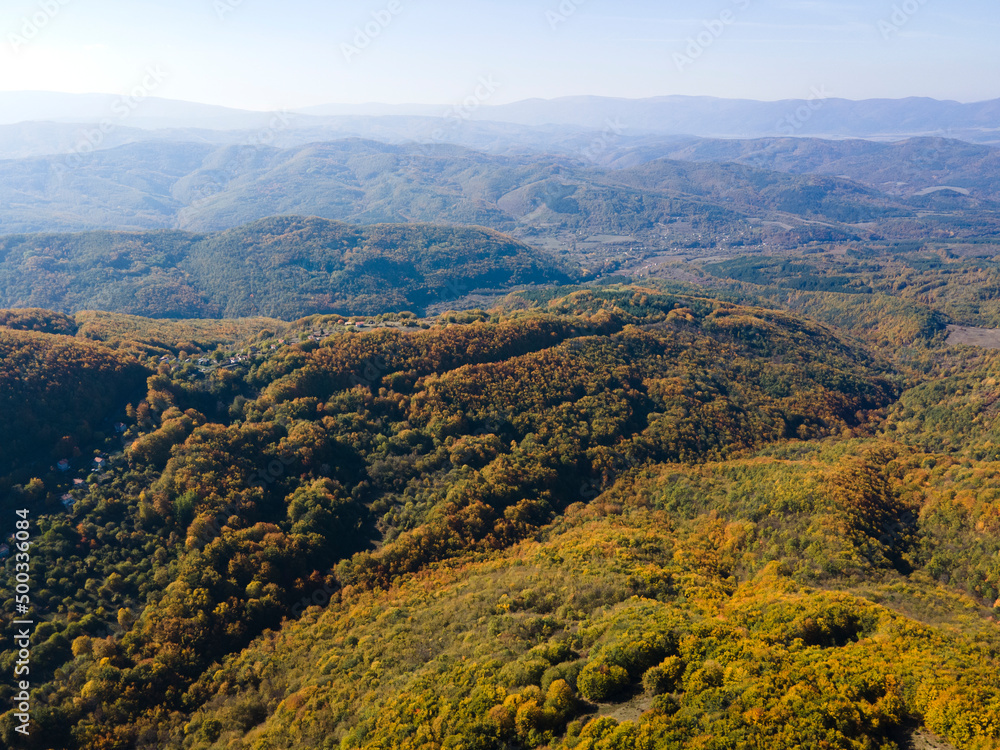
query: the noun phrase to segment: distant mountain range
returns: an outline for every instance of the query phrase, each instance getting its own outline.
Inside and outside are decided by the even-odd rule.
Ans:
[[[915,196],[949,188],[995,202],[1000,200],[1000,149],[950,139],[925,137],[885,143],[859,139],[827,140],[812,138],[753,139],[747,140],[697,138],[625,145],[602,160],[609,167],[626,168],[665,158],[682,161],[731,163],[793,174],[824,174],[852,180],[894,195]]]
[[[128,96],[109,94],[72,94],[49,92],[20,91],[16,92],[0,92],[0,124],[6,125],[34,121],[94,123],[106,120],[115,124],[143,128],[188,127],[227,129],[260,127],[267,124],[270,114],[162,98],[149,95]]]
[[[534,99],[503,105],[483,105],[465,109],[460,105],[328,105],[287,112],[276,122],[275,113],[250,111],[151,97],[135,100],[104,94],[62,94],[42,92],[0,92],[0,126],[32,121],[87,123],[109,121],[113,126],[144,129],[191,128],[210,130],[322,130],[343,132],[358,128],[370,131],[353,133],[362,137],[378,137],[371,129],[383,128],[418,141],[450,140],[473,123],[494,123],[539,128],[554,126],[604,132],[612,140],[623,135],[690,135],[706,137],[747,138],[786,136],[893,138],[929,135],[992,143],[1000,139],[1000,99],[969,104],[923,98],[854,100],[838,99],[816,90],[805,98],[770,102],[702,97],[669,96],[644,99],[622,99],[602,97],[568,97],[549,100]],[[378,123],[386,118],[404,121]]]
[[[807,242],[992,236],[1000,227],[1000,149],[955,138],[899,135],[950,128],[989,141],[999,102],[967,104],[919,99],[854,102],[821,99],[771,103],[676,97],[645,100],[617,100],[592,97],[524,102],[463,112],[423,107],[322,107],[303,112],[260,113],[151,98],[135,104],[108,95],[0,94],[0,166],[0,235],[101,230],[174,230],[220,232],[273,216],[298,215],[359,224],[447,224],[498,230],[598,273],[616,271],[627,253],[693,252],[696,256],[715,247],[790,246]],[[797,121],[794,137],[708,138],[703,134],[789,129],[774,118],[784,111]],[[834,133],[836,138],[806,137],[811,130]],[[46,121],[12,122],[19,117],[46,117]]]
[[[613,126],[629,133],[686,134],[711,137],[751,138],[772,136],[893,137],[925,135],[995,139],[1000,131],[1000,100],[969,104],[925,98],[854,100],[833,98],[817,90],[808,98],[769,102],[701,97],[672,96],[633,100],[598,97],[569,97],[550,100],[530,100],[494,107],[483,107],[471,113],[471,118],[529,125],[569,125],[600,130]]]
[[[716,231],[729,223],[781,216],[850,224],[913,214],[917,207],[870,186],[829,175],[793,175],[748,165],[656,159],[621,169],[597,168],[566,157],[541,155],[499,156],[451,146],[395,145],[358,140],[344,140],[285,149],[164,142],[135,143],[78,157],[53,156],[0,162],[0,234],[109,228],[219,231],[273,215],[300,214],[362,224],[424,222],[482,226],[526,235],[558,231],[631,233],[673,224],[697,235],[699,222],[711,221]],[[972,195],[958,196],[965,208],[992,207],[991,196]],[[705,145],[703,160],[714,153]]]

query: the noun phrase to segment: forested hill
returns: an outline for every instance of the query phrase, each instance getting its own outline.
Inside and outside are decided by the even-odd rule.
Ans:
[[[359,327],[322,314],[287,323],[275,319],[171,321],[89,312],[72,316],[35,309],[0,311],[0,453],[1,539],[9,539],[15,509],[28,509],[32,539],[31,740],[17,736],[13,685],[0,683],[0,746],[36,750],[250,750],[335,747],[371,750],[655,750],[659,748],[893,750],[927,747],[985,750],[1000,742],[1000,438],[995,428],[1000,352],[946,346],[939,312],[917,299],[734,285],[685,293],[672,284],[531,289],[508,295],[495,308],[424,317],[385,315]],[[0,583],[0,631],[12,626],[17,558],[8,556]],[[0,673],[12,673],[20,652],[11,641],[0,650]],[[799,312],[761,307],[752,296]]]
[[[48,464],[61,457],[68,457],[93,438],[95,433],[110,432],[109,416],[116,410],[123,410],[125,403],[141,397],[149,371],[132,358],[95,343],[49,333],[5,327],[12,316],[0,312],[0,434],[4,435],[0,455],[0,473],[9,470],[12,461],[38,461]],[[58,325],[71,322],[54,316],[51,324]]]
[[[295,640],[345,639],[366,664],[327,663],[323,690],[309,693],[333,702],[352,683],[357,699],[348,709],[307,711],[308,735],[301,744],[281,728],[286,716],[270,698],[292,679],[314,679],[297,655],[264,682],[257,678],[266,658],[247,671],[230,659],[304,611],[315,593],[343,588],[344,606],[367,608],[371,596],[443,564],[491,558],[506,570],[518,545],[626,477],[676,463],[689,466],[744,457],[767,446],[867,431],[873,414],[893,402],[898,389],[886,367],[822,327],[785,314],[641,289],[613,289],[554,296],[530,311],[452,314],[419,331],[347,332],[287,347],[258,340],[258,352],[231,368],[199,375],[197,362],[163,361],[125,421],[125,450],[111,453],[111,467],[75,490],[68,476],[49,471],[13,489],[38,519],[32,563],[45,573],[32,598],[42,616],[31,672],[44,707],[36,712],[38,747],[84,748],[169,747],[322,747],[329,737],[359,747],[363,730],[378,747],[414,747],[408,727],[383,728],[364,718],[375,712],[397,721],[374,675],[395,686],[424,661],[448,678],[401,690],[398,700],[453,714],[441,731],[469,737],[485,731],[483,749],[509,745],[506,719],[479,728],[485,713],[504,702],[504,692],[536,691],[545,669],[530,650],[539,645],[554,665],[579,661],[589,648],[592,666],[578,677],[568,663],[557,681],[564,698],[556,718],[519,722],[524,731],[563,733],[566,720],[587,716],[587,700],[604,700],[637,687],[642,670],[673,654],[675,638],[686,637],[701,587],[732,589],[692,540],[675,565],[646,567],[642,561],[666,540],[641,541],[620,560],[639,563],[628,583],[603,559],[601,531],[585,542],[599,548],[588,552],[567,541],[567,574],[575,567],[583,577],[558,603],[541,580],[537,603],[527,591],[471,607],[443,586],[441,603],[462,627],[470,613],[481,618],[480,647],[466,653],[460,631],[438,627],[434,608],[412,613],[414,626],[439,630],[425,657],[409,648],[370,671],[368,662],[398,635],[392,627],[375,626],[362,639],[338,626],[288,631]],[[636,593],[668,616],[642,624],[650,633],[649,650],[599,689],[605,657],[593,642],[606,608],[629,602]],[[447,665],[483,672],[481,709],[440,709],[459,673]],[[877,545],[880,567],[907,549],[902,541]],[[844,643],[871,629],[848,609]],[[840,543],[830,559],[847,566],[866,564]],[[234,744],[264,720],[267,740]],[[0,717],[0,742],[12,743],[11,714]],[[748,577],[763,570],[766,556],[744,561]],[[0,585],[0,612],[12,612],[8,589]],[[676,522],[665,518],[647,530],[658,536]],[[587,568],[611,575],[594,589]],[[69,490],[77,502],[69,514],[59,500]],[[7,668],[17,652],[2,651],[0,668]],[[819,575],[823,562],[811,558],[802,563]],[[779,529],[760,529],[769,546]],[[0,700],[10,700],[9,686],[0,685]],[[439,662],[440,647],[455,654]],[[326,644],[331,659],[341,646]]]
[[[358,227],[318,218],[278,217],[219,233],[199,234],[176,231],[124,232],[101,231],[72,234],[17,235],[0,238],[0,307],[46,308],[68,312],[93,309],[163,318],[203,318],[263,316],[292,320],[312,313],[371,314],[393,310],[421,312],[426,305],[456,299],[478,289],[508,289],[522,285],[561,283],[574,276],[545,254],[491,230],[414,224]]]
[[[396,145],[349,139],[284,149],[238,146],[215,147],[196,143],[137,143],[94,153],[77,160],[62,156],[0,161],[0,234],[46,231],[75,231],[108,228],[219,231],[274,215],[313,215],[357,224],[427,222],[485,226],[501,231],[550,232],[560,227],[596,232],[635,232],[672,220],[738,222],[779,211],[795,213],[807,209],[808,218],[876,220],[892,214],[914,215],[914,205],[836,176],[819,179],[747,167],[739,169],[707,162],[696,165],[662,163],[651,171],[638,170],[624,179],[615,169],[600,168],[592,159],[606,156],[603,144],[591,152],[558,155],[531,153],[489,154],[446,144]],[[775,201],[775,196],[804,190],[822,203],[816,204]]]

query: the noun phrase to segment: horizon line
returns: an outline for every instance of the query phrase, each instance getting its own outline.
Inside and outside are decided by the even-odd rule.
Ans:
[[[595,94],[569,94],[552,97],[530,97],[499,104],[482,103],[481,108],[486,110],[533,102],[551,103],[571,99],[599,99],[626,102],[647,102],[665,99],[706,99],[720,101],[767,104],[810,100],[814,98],[821,98],[826,101],[840,101],[856,103],[883,101],[900,102],[911,100],[925,100],[945,104],[954,104],[969,106],[1000,101],[1000,97],[966,101],[956,99],[917,95],[897,97],[875,97],[855,98],[831,96],[827,97],[787,97],[775,99],[760,99],[718,96],[706,94],[663,94],[641,97],[629,97]],[[455,106],[454,102],[384,102],[377,101],[355,102],[333,102],[267,109],[257,109],[232,106],[190,99],[149,96],[147,100],[191,104],[253,114],[268,114],[276,111],[301,112],[329,107],[343,107],[446,108]],[[72,92],[30,89],[0,89],[0,95],[13,94],[30,94],[75,97],[127,97],[128,94],[95,91],[87,92]]]

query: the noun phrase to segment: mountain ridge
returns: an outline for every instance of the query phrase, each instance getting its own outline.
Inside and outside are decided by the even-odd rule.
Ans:
[[[0,215],[0,234],[61,230],[178,228],[196,231],[218,231],[269,216],[288,214],[312,215],[353,223],[446,222],[461,225],[486,226],[505,232],[516,230],[549,232],[561,228],[594,231],[636,231],[670,219],[704,214],[730,221],[744,220],[729,203],[732,186],[722,190],[724,180],[737,174],[748,177],[738,184],[770,183],[789,191],[823,182],[830,192],[859,195],[861,212],[878,218],[890,204],[895,212],[913,212],[900,199],[835,176],[793,175],[746,166],[676,161],[676,169],[702,175],[706,185],[691,191],[690,182],[646,184],[624,181],[629,171],[643,171],[644,165],[613,171],[559,155],[494,155],[450,145],[387,144],[359,139],[348,139],[284,149],[256,146],[215,146],[208,144],[136,143],[90,154],[77,161],[58,156],[0,162]],[[765,212],[776,209],[752,189],[743,195],[742,211]],[[843,212],[836,207],[828,219]]]
[[[997,138],[1000,98],[969,103],[920,97],[849,100],[838,98],[819,88],[802,97],[769,101],[671,95],[634,99],[593,96],[561,97],[550,99],[530,99],[504,104],[482,104],[456,119],[539,126],[553,124],[602,130],[615,121],[631,132],[718,137],[762,137],[782,135],[820,135],[830,137],[901,137],[917,135],[949,135],[953,137]],[[145,128],[170,127],[198,127],[222,129],[267,127],[275,112],[236,109],[156,97],[153,90],[129,106],[128,115],[115,124]],[[96,122],[115,117],[115,104],[126,97],[110,94],[62,94],[51,92],[0,92],[0,119],[0,125],[33,120],[82,121]],[[323,122],[324,118],[366,115],[435,117],[446,123],[457,105],[385,105],[372,103],[364,105],[322,105],[279,110],[300,121],[296,128]]]

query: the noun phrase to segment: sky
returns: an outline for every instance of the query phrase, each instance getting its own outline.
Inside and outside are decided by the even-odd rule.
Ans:
[[[14,0],[7,0],[0,24],[0,91],[31,90],[83,93],[127,93],[157,69],[155,96],[264,111],[332,103],[366,102],[448,104],[486,90],[487,104],[584,94],[635,98],[664,95],[698,95],[769,100],[809,97],[812,92],[852,99],[917,96],[970,101],[1000,98],[1000,4],[995,0],[882,0],[843,2],[831,0],[722,0],[707,2],[632,0]]]

